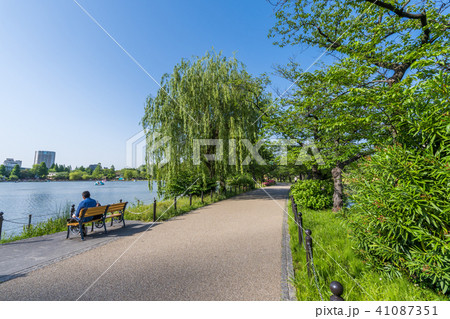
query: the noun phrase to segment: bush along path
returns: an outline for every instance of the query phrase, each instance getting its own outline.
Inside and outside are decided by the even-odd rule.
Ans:
[[[352,301],[392,301],[449,300],[448,296],[440,292],[433,291],[426,285],[413,282],[410,277],[402,273],[396,274],[386,271],[377,270],[365,255],[353,249],[353,243],[350,236],[352,229],[349,221],[343,211],[336,213],[328,209],[313,210],[297,205],[297,210],[302,213],[303,230],[311,230],[312,245],[313,249],[314,273],[312,269],[308,270],[308,263],[304,239],[302,244],[299,243],[298,225],[295,220],[291,205],[288,205],[289,215],[289,221],[290,243],[292,251],[295,277],[293,281],[297,291],[297,300],[329,300],[331,295],[330,284],[334,281],[340,282],[344,288],[342,299]],[[292,194],[298,194],[302,186],[294,186]],[[295,199],[299,203],[303,203],[301,195]],[[302,238],[306,237],[305,231]]]

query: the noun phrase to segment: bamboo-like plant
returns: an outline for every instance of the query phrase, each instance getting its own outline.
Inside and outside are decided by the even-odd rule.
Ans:
[[[419,84],[404,93],[408,96],[403,107],[408,110],[407,115],[396,118],[396,126],[399,133],[398,143],[378,150],[376,154],[363,160],[357,172],[348,176],[353,200],[355,204],[350,210],[349,218],[352,226],[352,235],[357,249],[366,259],[376,267],[392,273],[406,273],[416,282],[429,286],[444,294],[450,294],[450,134],[450,119],[449,88],[450,78],[448,74],[440,74],[435,78]]]

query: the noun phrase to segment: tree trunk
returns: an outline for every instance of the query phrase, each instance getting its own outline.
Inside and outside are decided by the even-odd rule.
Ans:
[[[342,209],[343,205],[343,191],[342,174],[342,170],[340,166],[339,165],[334,168],[331,171],[334,184],[333,205],[333,211],[336,212]]]
[[[312,179],[315,180],[321,179],[320,178],[320,173],[318,169],[318,166],[316,165],[312,165],[311,171],[312,175]]]

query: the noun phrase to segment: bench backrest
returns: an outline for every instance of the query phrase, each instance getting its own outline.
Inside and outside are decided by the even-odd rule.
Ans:
[[[109,205],[108,208],[107,213],[111,213],[120,211],[124,211],[128,202],[124,202],[126,203],[118,203]]]
[[[80,213],[81,219],[88,217],[105,214],[108,209],[109,205],[105,205],[107,206],[101,206],[88,208],[84,208]]]

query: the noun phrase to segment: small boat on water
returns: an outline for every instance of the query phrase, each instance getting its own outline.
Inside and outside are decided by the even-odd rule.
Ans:
[[[98,185],[104,185],[104,182],[102,181],[99,181],[95,182],[96,187]]]

